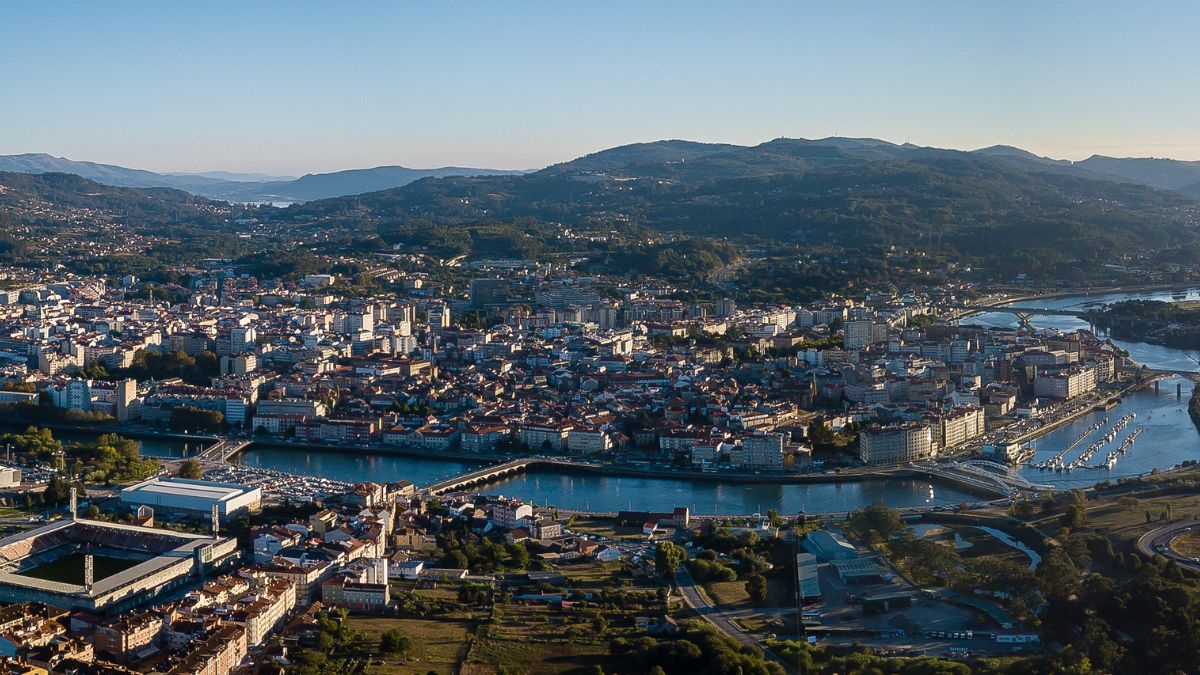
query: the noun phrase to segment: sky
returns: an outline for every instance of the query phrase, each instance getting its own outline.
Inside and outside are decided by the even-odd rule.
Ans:
[[[1057,158],[1081,159],[1094,154],[1200,159],[1200,3],[1071,1],[837,2],[388,2],[53,2],[8,0],[0,11],[0,154],[36,152],[160,171],[224,170],[295,174],[390,164],[420,167],[451,165],[514,169],[536,168],[615,145],[671,138],[754,145],[777,137],[865,136],[962,150],[1005,143]]]

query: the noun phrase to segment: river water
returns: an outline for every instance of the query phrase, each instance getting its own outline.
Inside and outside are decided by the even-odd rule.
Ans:
[[[1115,293],[1066,297],[1023,301],[1014,304],[1021,307],[1068,310],[1085,310],[1094,309],[1102,305],[1130,299],[1156,300],[1168,302],[1180,300],[1200,300],[1200,287],[1183,291],[1173,291],[1165,290],[1136,293]],[[1129,342],[1113,339],[1114,344],[1128,351],[1132,359],[1151,368],[1182,371],[1197,371],[1197,363],[1189,357],[1189,352],[1164,346],[1137,342]],[[1051,328],[1066,331],[1091,328],[1086,321],[1073,316],[1051,315],[1034,315],[1030,321],[1035,328]],[[1002,312],[985,312],[962,319],[963,324],[971,323],[988,326],[1005,327],[1015,327],[1018,321],[1013,314]],[[1190,353],[1194,356],[1200,357],[1199,353]],[[1098,331],[1103,336],[1105,331]]]
[[[877,481],[799,485],[725,484],[689,480],[602,476],[550,470],[535,470],[488,486],[485,491],[567,509],[613,511],[625,509],[666,510],[676,506],[689,506],[693,512],[707,514],[765,513],[770,508],[783,513],[848,511],[878,500],[895,507],[953,504],[977,499],[968,493],[923,481]],[[1159,388],[1130,393],[1113,411],[1089,414],[1034,441],[1035,463],[1060,451],[1095,421],[1107,416],[1112,423],[1130,411],[1138,416],[1117,441],[1139,425],[1146,429],[1112,470],[1079,470],[1069,473],[1042,472],[1025,466],[1020,472],[1032,481],[1059,487],[1087,486],[1096,482],[1168,468],[1188,459],[1200,459],[1200,439],[1185,410],[1193,383],[1182,377],[1161,380]],[[335,453],[300,449],[252,448],[238,460],[251,465],[348,480],[408,480],[424,485],[476,467],[463,462],[374,454]],[[1153,299],[1200,299],[1200,288],[1181,293],[1167,291],[1068,297],[1019,303],[1024,307],[1081,309],[1130,298]],[[1156,345],[1115,341],[1137,361],[1151,367],[1178,370],[1194,370],[1197,366],[1183,351]],[[1068,330],[1089,327],[1083,320],[1067,316],[1034,316],[1035,327]],[[970,317],[970,322],[994,326],[1014,326],[1017,320],[1012,314],[993,312]],[[1067,458],[1090,444],[1089,438]],[[1095,461],[1102,459],[1108,447],[1098,452]]]
[[[660,511],[683,505],[700,514],[748,514],[773,509],[786,514],[848,511],[878,501],[897,507],[954,504],[978,499],[965,492],[917,480],[791,485],[729,484],[671,479],[602,476],[550,470],[535,470],[488,486],[483,490],[565,509],[608,511],[631,509]],[[1193,384],[1183,377],[1163,379],[1157,391],[1149,389],[1130,394],[1113,410],[1088,415],[1035,441],[1035,463],[1061,450],[1095,421],[1107,416],[1111,424],[1130,411],[1138,416],[1116,442],[1140,425],[1146,428],[1131,450],[1120,458],[1113,470],[1079,470],[1069,473],[1042,472],[1025,466],[1020,472],[1032,481],[1061,487],[1086,486],[1103,480],[1168,468],[1188,459],[1200,459],[1200,438],[1185,409]],[[249,465],[351,481],[366,480],[376,481],[409,480],[421,486],[472,470],[479,465],[466,462],[363,452],[334,452],[293,448],[252,448],[234,460]],[[1023,306],[1079,309],[1129,298],[1156,299],[1200,299],[1200,288],[1185,293],[1159,292],[1068,297],[1019,303]],[[1151,367],[1193,371],[1197,366],[1182,351],[1161,346],[1116,341],[1135,360]],[[1086,322],[1070,316],[1034,316],[1035,327],[1069,330],[1088,327]],[[995,326],[1015,326],[1016,318],[1010,314],[995,312],[972,316],[970,322]],[[167,443],[160,451],[177,455],[183,445]],[[1092,442],[1090,438],[1070,454],[1069,459]],[[1098,451],[1094,461],[1102,460],[1108,448]]]
[[[684,505],[701,514],[747,514],[775,509],[782,513],[847,511],[875,501],[884,501],[901,507],[955,504],[976,499],[965,492],[922,481],[839,483],[795,485],[763,484],[722,484],[714,482],[607,476],[537,469],[481,488],[488,494],[513,496],[542,505],[551,505],[566,509],[613,511],[630,509],[665,510]],[[425,485],[479,468],[482,464],[388,454],[310,450],[299,448],[251,448],[234,459],[241,464],[350,481],[389,481],[402,479]]]
[[[164,458],[176,458],[193,456],[200,453],[206,443],[198,439],[194,441],[179,441],[168,438],[137,438],[141,455]],[[85,444],[93,444],[100,433],[96,432],[57,430],[52,433],[56,439],[65,445],[69,445],[74,442]],[[20,433],[28,424],[0,423],[0,435],[7,433]],[[4,445],[0,442],[0,457],[3,456]]]

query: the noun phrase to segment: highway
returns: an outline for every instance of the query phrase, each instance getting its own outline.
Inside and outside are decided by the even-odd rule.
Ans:
[[[1178,522],[1154,529],[1142,535],[1137,541],[1136,545],[1139,552],[1148,558],[1152,558],[1156,555],[1160,555],[1176,562],[1181,567],[1196,572],[1200,572],[1200,560],[1184,556],[1170,548],[1170,543],[1179,536],[1191,531],[1200,531],[1200,521],[1192,520],[1190,521]]]

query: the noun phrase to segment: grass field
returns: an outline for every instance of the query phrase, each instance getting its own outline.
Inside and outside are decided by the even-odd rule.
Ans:
[[[378,673],[397,674],[456,673],[467,653],[474,628],[474,621],[468,614],[434,619],[387,617],[355,617],[352,624],[355,629],[361,631],[367,644],[377,645],[383,632],[397,627],[412,641],[412,651],[403,658],[373,656],[383,660],[383,664],[374,666],[371,672]]]
[[[1132,498],[1124,498],[1120,501],[1108,501],[1089,508],[1087,512],[1087,525],[1103,533],[1111,539],[1116,547],[1128,546],[1144,532],[1164,524],[1159,518],[1167,513],[1169,507],[1172,520],[1191,519],[1200,514],[1200,499],[1195,495],[1172,495],[1146,499]],[[1151,514],[1151,523],[1146,522],[1146,512]]]
[[[724,582],[712,582],[702,585],[705,593],[713,603],[727,608],[736,607],[753,607],[745,587],[747,583],[743,580]],[[789,578],[775,575],[767,577],[767,597],[762,606],[769,607],[788,606],[794,602],[794,587]]]
[[[478,642],[472,653],[472,662],[463,665],[461,672],[467,675],[492,675],[504,668],[506,672],[526,673],[530,675],[553,674],[589,674],[595,665],[610,665],[611,658],[608,646],[600,644],[581,644],[573,642],[531,642],[508,639],[500,640],[486,638]]]
[[[1200,556],[1200,534],[1193,532],[1188,532],[1176,538],[1171,544],[1171,548],[1178,553],[1185,556],[1195,558]]]
[[[613,578],[613,573],[621,569],[621,564],[616,562],[586,561],[560,565],[558,570],[576,587],[602,586]]]
[[[23,576],[63,583],[80,585],[84,583],[84,570],[85,552],[74,552],[52,561],[20,573]],[[93,580],[98,581],[130,568],[142,561],[99,555],[93,555]]]

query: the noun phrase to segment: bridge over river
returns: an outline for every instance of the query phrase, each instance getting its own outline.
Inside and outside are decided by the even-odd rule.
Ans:
[[[563,459],[540,457],[526,457],[512,460],[483,468],[426,486],[422,491],[431,497],[464,490],[470,487],[486,484],[507,476],[523,472],[534,466],[544,465],[583,468],[595,468],[601,465],[592,463]]]

